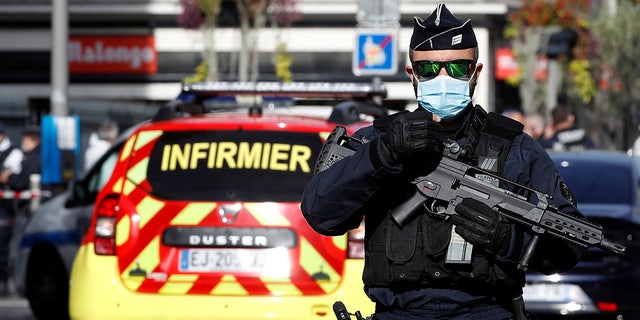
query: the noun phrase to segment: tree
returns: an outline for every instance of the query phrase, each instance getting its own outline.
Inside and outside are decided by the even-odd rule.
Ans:
[[[234,0],[238,12],[239,24],[241,34],[237,77],[239,81],[257,81],[259,74],[259,50],[258,45],[259,31],[265,27],[270,18],[274,22],[274,26],[289,26],[300,18],[299,13],[296,8],[296,0]],[[178,18],[178,24],[186,28],[203,30],[204,44],[203,62],[197,69],[196,75],[185,80],[219,80],[218,64],[215,46],[215,36],[222,0],[180,0],[184,11]],[[290,75],[282,70],[283,65],[290,65],[291,60],[287,58],[286,46],[279,40],[277,49],[277,57],[276,74],[283,75],[283,79],[290,79]],[[207,72],[205,76],[199,73],[203,71]]]
[[[302,15],[297,9],[296,4],[296,0],[271,0],[269,8],[269,15],[271,19],[272,26],[278,30],[277,34],[278,36],[278,46],[275,58],[275,72],[278,79],[283,82],[289,82],[293,81],[293,77],[290,68],[294,60],[287,50],[286,41],[285,43],[283,35],[286,31],[295,22],[301,19]]]
[[[249,70],[251,70],[251,81],[256,81],[258,76],[258,48],[259,32],[266,24],[266,8],[268,4],[268,0],[236,0],[236,4],[238,8],[240,18],[241,40],[241,45],[239,53],[240,58],[239,60],[238,81],[245,81],[249,80]]]
[[[599,58],[601,74],[600,79],[601,102],[597,111],[602,115],[618,113],[615,119],[625,119],[622,123],[616,126],[617,146],[621,149],[626,150],[632,142],[632,138],[638,135],[638,102],[640,98],[640,80],[638,76],[640,72],[640,65],[638,61],[638,52],[640,52],[640,39],[637,34],[637,30],[640,30],[640,5],[638,1],[623,0],[610,2],[613,6],[601,8],[593,28],[598,40],[600,53]]]
[[[218,15],[220,11],[222,0],[180,0],[183,11],[178,17],[178,24],[183,27],[189,29],[203,30],[203,39],[204,45],[203,60],[200,65],[196,68],[196,74],[192,77],[185,79],[187,81],[198,81],[202,80],[215,81],[219,80],[218,64],[217,53],[215,49],[215,31],[218,25]]]
[[[546,106],[544,97],[548,94],[542,81],[535,79],[535,67],[541,55],[546,55],[549,36],[567,30],[578,32],[578,41],[575,47],[581,47],[588,32],[587,16],[590,6],[590,0],[522,0],[522,4],[519,9],[509,14],[509,25],[505,31],[505,36],[512,40],[513,49],[520,68],[518,79],[514,79],[511,83],[517,83],[522,101],[522,108],[525,113],[533,113],[538,112],[549,113],[551,106]],[[572,54],[551,57],[553,67],[559,62],[562,73],[570,73],[569,84],[576,87],[578,95],[585,102],[589,102],[595,91],[593,81],[587,81],[590,76],[588,57],[584,55],[578,56]],[[558,85],[564,85],[561,80]]]

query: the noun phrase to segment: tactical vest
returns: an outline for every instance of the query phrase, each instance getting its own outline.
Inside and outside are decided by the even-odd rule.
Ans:
[[[480,250],[474,250],[471,264],[453,264],[444,261],[452,232],[452,222],[428,213],[426,209],[424,214],[418,215],[402,228],[398,227],[388,215],[368,215],[365,221],[365,227],[367,239],[365,251],[365,266],[363,274],[363,281],[366,286],[398,287],[404,289],[414,287],[451,288],[464,289],[472,293],[496,295],[502,293],[512,296],[521,290],[524,273],[513,275],[510,270],[505,270],[490,256],[486,255]],[[513,139],[522,132],[522,124],[516,121],[494,113],[487,114],[481,107],[475,106],[470,112],[467,125],[459,130],[453,137],[463,148],[462,156],[459,160],[497,174],[501,175]],[[488,177],[476,177],[491,183],[499,183]],[[394,186],[390,193],[397,193],[400,188]],[[415,186],[407,182],[410,186],[415,192]],[[379,125],[378,130],[384,131],[383,127]]]

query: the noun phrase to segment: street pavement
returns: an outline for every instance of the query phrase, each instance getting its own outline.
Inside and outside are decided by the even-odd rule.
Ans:
[[[9,295],[4,297],[0,297],[0,320],[34,320],[36,319],[32,314],[27,300],[20,296],[18,294],[15,290],[12,283],[10,281],[10,291]]]

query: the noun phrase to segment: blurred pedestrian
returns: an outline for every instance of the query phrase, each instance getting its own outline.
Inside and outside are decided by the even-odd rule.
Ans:
[[[21,146],[23,154],[20,171],[16,172],[10,169],[3,171],[0,177],[0,182],[8,185],[13,190],[26,190],[30,188],[30,174],[41,174],[41,130],[39,125],[29,125],[24,128],[22,138],[22,142]]]
[[[545,120],[542,114],[538,113],[533,113],[525,115],[524,120],[524,126],[523,131],[536,140],[543,136],[545,129],[546,123],[545,125]]]
[[[1,167],[0,169],[0,173],[8,169],[12,170],[12,172],[20,172],[22,158],[23,154],[19,146],[14,145],[6,133],[6,127],[4,123],[0,120],[0,163]]]
[[[551,132],[545,133],[545,138],[537,140],[545,149],[557,151],[578,151],[588,149],[595,148],[595,145],[587,133],[583,128],[578,128],[575,123],[575,115],[567,105],[559,104],[552,111]]]
[[[0,296],[4,296],[8,294],[7,280],[8,276],[5,265],[8,265],[9,244],[11,239],[11,232],[13,221],[13,199],[6,199],[2,198],[0,201]],[[6,127],[4,123],[0,121],[0,175],[7,170],[11,170],[11,172],[20,172],[21,166],[21,162],[23,155],[19,147],[13,144],[6,133]],[[0,186],[3,189],[7,189],[6,183]]]
[[[17,191],[26,190],[30,188],[30,176],[33,174],[41,174],[41,153],[40,149],[41,135],[40,127],[36,125],[27,125],[23,131],[21,148],[23,153],[19,167],[9,167],[2,171],[0,175],[0,184],[4,185],[6,189]],[[9,205],[0,207],[0,221],[7,221],[8,223],[0,225],[0,295],[8,295],[8,290],[7,286],[9,262],[9,248],[13,232],[13,222],[16,218],[16,213],[25,208],[26,203],[16,203],[12,201]]]
[[[630,155],[636,156],[640,156],[640,137],[639,137],[635,139],[633,144],[632,147],[627,150],[627,153]]]
[[[89,170],[98,159],[108,150],[119,134],[119,128],[118,124],[110,120],[104,120],[101,124],[97,132],[91,133],[88,144],[88,147],[84,155],[84,164],[85,172]]]
[[[510,109],[505,109],[502,113],[502,115],[517,121],[521,123],[524,123],[525,118],[523,113],[519,110],[518,109],[514,109],[508,108]]]

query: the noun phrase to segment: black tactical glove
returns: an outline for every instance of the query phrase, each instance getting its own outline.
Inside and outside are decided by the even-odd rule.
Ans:
[[[431,113],[418,111],[404,114],[397,117],[380,137],[380,156],[389,166],[396,166],[403,162],[404,158],[416,156],[427,158],[437,158],[438,160],[442,157],[443,149],[443,139],[441,135],[441,125],[431,119]]]
[[[485,248],[489,252],[498,256],[503,256],[508,254],[511,237],[511,224],[505,221],[498,212],[495,211],[485,204],[475,199],[469,198],[464,198],[455,208],[456,215],[452,215],[451,219],[456,228],[456,232],[471,244]]]

